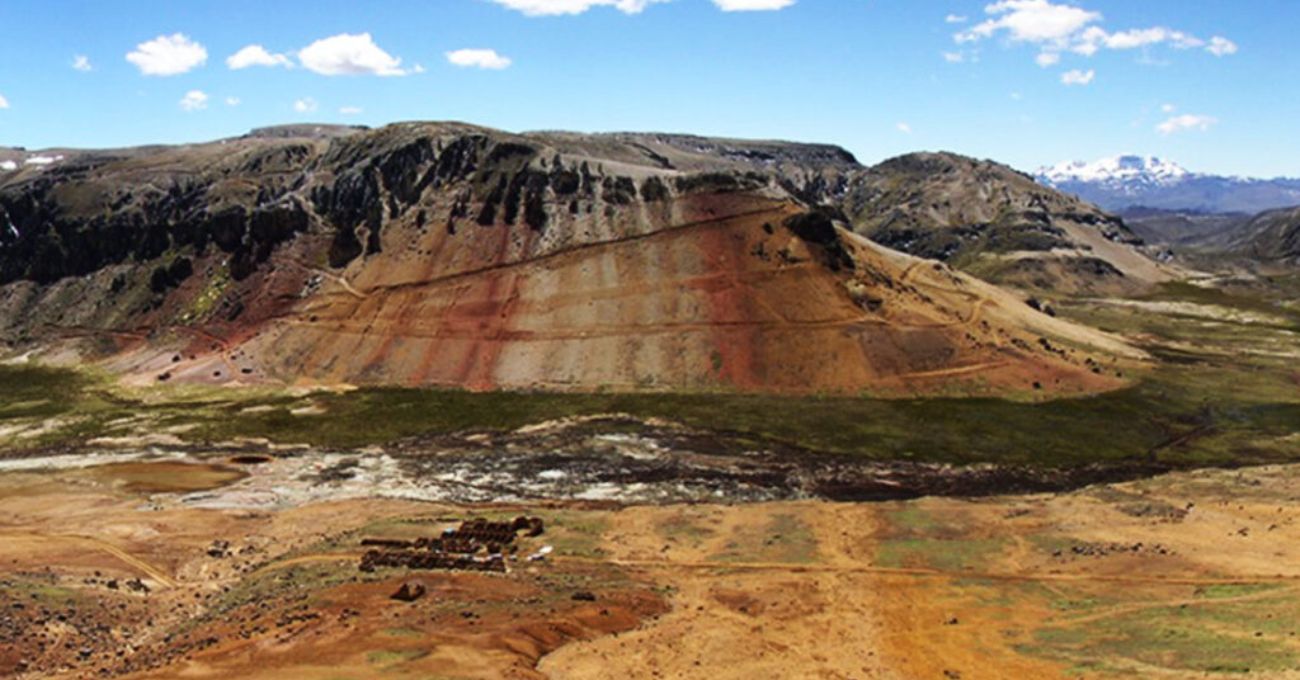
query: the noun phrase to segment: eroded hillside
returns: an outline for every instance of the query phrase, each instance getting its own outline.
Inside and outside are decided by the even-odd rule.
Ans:
[[[832,147],[641,135],[509,134],[466,125],[412,123],[370,131],[348,128],[278,128],[212,144],[102,152],[63,152],[55,163],[23,167],[0,180],[0,218],[9,226],[0,247],[0,312],[5,340],[14,350],[99,358],[140,382],[179,380],[437,385],[489,389],[736,389],[748,391],[934,392],[965,382],[982,390],[1095,391],[1119,384],[1112,362],[1135,353],[1107,336],[1040,314],[1010,295],[937,263],[915,260],[853,235],[841,212],[814,204],[861,191],[853,157]]]

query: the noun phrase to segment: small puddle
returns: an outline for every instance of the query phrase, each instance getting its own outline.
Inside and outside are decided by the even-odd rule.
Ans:
[[[270,456],[254,455],[238,455],[230,458],[229,461],[231,464],[242,465],[259,465],[271,462],[273,460]]]
[[[93,480],[113,485],[132,493],[185,493],[217,489],[241,480],[248,476],[244,471],[220,465],[162,461],[158,462],[124,462],[86,468],[82,474]]]

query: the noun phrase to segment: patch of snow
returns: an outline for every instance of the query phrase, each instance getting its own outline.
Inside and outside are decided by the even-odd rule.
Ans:
[[[24,161],[24,164],[36,166],[47,166],[63,160],[64,156],[60,155],[56,156],[41,156],[31,156]]]
[[[14,171],[18,169],[18,165],[15,161],[9,160],[4,161],[0,161],[0,171],[10,172]]]

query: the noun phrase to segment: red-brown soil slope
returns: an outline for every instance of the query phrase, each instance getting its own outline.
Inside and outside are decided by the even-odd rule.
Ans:
[[[17,234],[4,248],[30,251],[35,259],[8,258],[0,301],[9,341],[17,349],[57,346],[100,357],[138,381],[181,380],[432,385],[477,389],[648,390],[687,389],[799,392],[948,392],[956,382],[978,391],[1031,390],[1071,392],[1110,388],[1119,381],[1095,367],[1132,352],[1109,337],[1035,313],[1016,298],[937,264],[894,253],[852,234],[833,210],[813,209],[793,196],[779,177],[728,167],[713,173],[669,169],[657,153],[610,137],[519,136],[460,125],[407,124],[371,131],[281,131],[212,145],[70,157],[66,169],[21,177],[0,187],[0,199]],[[67,232],[85,240],[81,251],[58,238]]]

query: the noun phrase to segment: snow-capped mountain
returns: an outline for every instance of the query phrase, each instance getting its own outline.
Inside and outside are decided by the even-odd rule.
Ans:
[[[1123,155],[1090,162],[1066,162],[1040,169],[1036,175],[1039,183],[1070,193],[1112,211],[1120,211],[1140,206],[1168,210],[1214,212],[1239,212],[1254,213],[1281,207],[1300,205],[1300,179],[1254,179],[1194,173],[1173,162],[1150,156]]]
[[[1154,157],[1125,155],[1086,162],[1077,161],[1062,163],[1040,170],[1039,176],[1052,183],[1073,182],[1105,183],[1120,187],[1132,187],[1148,185],[1166,185],[1184,180],[1193,174],[1177,164]]]

